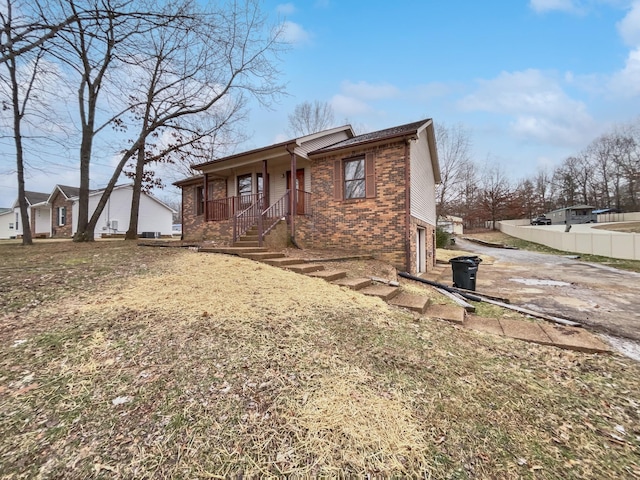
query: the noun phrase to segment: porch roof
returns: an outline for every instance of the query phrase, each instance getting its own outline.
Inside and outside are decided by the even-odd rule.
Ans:
[[[49,195],[45,193],[29,191],[25,191],[25,198],[30,207],[31,206],[42,203],[46,203]],[[16,199],[12,208],[16,208],[19,204],[19,199]]]
[[[295,138],[268,146],[258,148],[203,163],[191,165],[191,169],[202,170],[212,166],[222,165],[226,163],[241,164],[246,164],[261,160],[286,156],[294,153],[299,157],[308,159],[307,153],[315,147],[322,144],[321,139],[342,132],[349,138],[355,136],[351,125],[347,125]]]

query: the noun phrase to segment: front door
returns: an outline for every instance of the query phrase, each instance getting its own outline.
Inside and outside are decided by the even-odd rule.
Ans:
[[[305,204],[304,187],[305,183],[304,178],[304,169],[297,169],[296,174],[296,182],[297,202],[296,215],[305,215]],[[286,174],[287,180],[287,189],[290,190],[291,188],[291,172],[287,170]]]

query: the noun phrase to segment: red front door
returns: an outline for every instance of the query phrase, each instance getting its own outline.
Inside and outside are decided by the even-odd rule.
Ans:
[[[296,214],[301,215],[305,215],[305,207],[304,184],[305,186],[304,177],[304,169],[297,169],[296,174],[297,205]],[[287,171],[286,175],[287,179],[287,189],[291,190],[291,172]]]

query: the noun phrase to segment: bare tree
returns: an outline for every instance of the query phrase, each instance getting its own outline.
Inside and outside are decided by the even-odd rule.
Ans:
[[[534,194],[537,198],[536,204],[539,208],[539,213],[543,213],[549,211],[551,207],[550,199],[552,187],[552,176],[546,168],[539,168],[533,180],[534,188]]]
[[[626,195],[621,194],[620,204],[615,206],[620,209],[623,205],[633,211],[636,211],[640,205],[639,191],[640,181],[640,117],[635,122],[619,127],[615,133],[615,149],[614,160],[623,182]]]
[[[118,178],[129,160],[134,162],[134,186],[130,220],[126,238],[136,239],[140,195],[145,181],[153,176],[148,166],[157,162],[177,162],[188,154],[190,162],[198,158],[207,160],[217,138],[230,136],[235,126],[242,118],[247,95],[253,95],[265,104],[282,90],[276,82],[277,73],[272,58],[280,48],[281,29],[271,29],[265,34],[265,20],[260,11],[257,1],[249,0],[244,3],[235,3],[230,7],[207,11],[196,9],[195,4],[179,4],[180,17],[175,14],[173,22],[149,32],[145,44],[137,40],[139,49],[131,59],[136,61],[137,83],[131,86],[132,116],[131,123],[137,130],[137,137],[124,152],[89,223],[89,229],[94,231],[95,225]]]
[[[14,8],[19,11],[20,5],[16,6],[12,0],[5,0],[4,9],[0,10],[0,19],[2,26],[0,37],[2,46],[0,50],[6,58],[2,65],[6,71],[6,75],[0,75],[4,93],[10,98],[2,100],[2,110],[10,110],[12,115],[12,133],[16,158],[16,168],[18,188],[18,201],[22,226],[22,245],[32,245],[32,235],[28,212],[28,206],[25,194],[25,151],[23,141],[23,124],[28,104],[32,97],[34,90],[34,85],[41,69],[40,65],[44,52],[41,48],[27,50],[21,54],[23,33],[19,30],[24,18],[14,14]]]
[[[304,102],[296,105],[293,113],[288,116],[288,123],[290,133],[295,136],[300,136],[318,132],[330,128],[334,125],[334,114],[333,109],[329,103],[316,100],[313,103],[309,102]]]
[[[491,165],[488,163],[483,169],[483,173],[481,177],[481,204],[489,216],[492,223],[492,229],[496,229],[496,222],[503,219],[507,210],[512,193],[510,184],[505,172],[499,164],[495,163]]]
[[[73,241],[93,241],[94,231],[89,225],[89,197],[90,169],[93,146],[97,134],[113,121],[119,114],[109,116],[103,121],[98,121],[98,110],[108,70],[117,59],[116,52],[130,36],[141,33],[140,18],[127,10],[129,4],[128,0],[58,0],[56,7],[74,19],[69,26],[60,32],[50,51],[78,77],[78,105],[81,128],[80,153],[80,182],[76,232]],[[84,7],[87,11],[92,9],[98,12],[109,12],[106,16],[102,13],[88,18],[79,15],[79,10]]]
[[[471,164],[470,153],[471,144],[468,131],[460,124],[449,127],[443,124],[436,124],[436,140],[441,176],[441,182],[437,188],[437,204],[438,216],[449,214],[452,207],[452,203],[459,199],[464,193],[464,187],[466,178],[466,173],[473,168]]]
[[[57,9],[44,9],[48,4],[39,0],[25,2],[18,5],[22,15],[18,18],[12,19],[11,25],[4,23],[3,28],[0,32],[0,64],[13,60],[30,52],[44,47],[64,29],[80,18],[94,17],[95,12],[87,12],[81,9],[69,14]],[[13,16],[13,10],[17,3],[10,0],[6,0],[3,6],[6,10],[3,16]]]

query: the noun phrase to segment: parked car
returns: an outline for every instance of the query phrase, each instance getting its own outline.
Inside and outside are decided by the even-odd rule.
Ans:
[[[551,219],[550,219],[543,215],[537,217],[531,221],[531,225],[551,225],[552,223]]]

